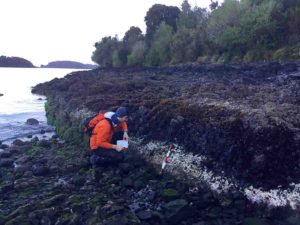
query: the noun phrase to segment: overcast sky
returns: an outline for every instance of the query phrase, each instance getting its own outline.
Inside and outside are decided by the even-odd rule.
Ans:
[[[145,27],[144,18],[148,10],[153,4],[158,3],[168,5],[180,6],[183,0],[0,0],[0,55],[11,56],[17,56],[25,58],[29,60],[35,65],[46,64],[50,61],[61,60],[72,60],[87,63],[91,63],[91,55],[94,49],[93,45],[103,37],[116,34],[121,38],[128,29],[132,26],[139,26],[145,33]],[[208,7],[210,0],[189,0],[191,6]]]

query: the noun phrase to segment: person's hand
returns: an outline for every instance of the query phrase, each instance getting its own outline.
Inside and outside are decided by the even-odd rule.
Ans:
[[[123,150],[125,148],[119,145],[116,145],[115,148],[115,150],[119,152]]]
[[[124,132],[123,139],[124,140],[128,141],[129,139],[128,133],[126,132]]]

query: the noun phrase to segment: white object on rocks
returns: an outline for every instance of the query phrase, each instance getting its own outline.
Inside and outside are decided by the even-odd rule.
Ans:
[[[128,148],[128,141],[124,140],[118,140],[117,143],[117,145],[121,146],[125,148]]]
[[[16,163],[15,161],[13,164],[14,168],[17,168],[22,166]]]

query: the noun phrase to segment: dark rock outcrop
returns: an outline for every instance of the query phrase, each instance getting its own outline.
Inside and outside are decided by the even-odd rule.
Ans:
[[[37,119],[31,118],[27,120],[26,123],[27,125],[31,125],[35,126],[39,124],[39,121]]]
[[[51,142],[47,140],[41,140],[37,142],[37,145],[41,147],[48,148],[51,146]]]
[[[87,161],[86,148],[75,145],[57,143],[53,138],[48,148],[40,147],[31,142],[24,142],[24,151],[17,151],[15,146],[8,147],[5,151],[10,152],[0,159],[0,224],[80,224],[84,225],[101,224],[153,225],[162,224],[222,224],[226,225],[239,224],[283,224],[296,225],[299,217],[287,210],[280,214],[278,210],[274,213],[266,212],[263,207],[255,207],[240,194],[218,196],[213,194],[206,186],[192,190],[193,184],[187,183],[180,177],[175,178],[166,174],[162,177],[158,175],[150,164],[141,161],[134,153],[129,151],[126,155],[124,163],[118,167],[104,167],[92,168]]]
[[[32,92],[46,95],[48,99],[48,117],[50,122],[54,122],[63,138],[67,139],[71,137],[74,142],[82,139],[78,129],[78,124],[91,112],[97,112],[101,110],[115,110],[119,105],[127,106],[131,112],[129,124],[131,135],[143,138],[145,142],[153,140],[174,142],[183,146],[186,151],[207,156],[210,160],[209,167],[217,172],[225,170],[228,175],[255,185],[269,188],[295,181],[299,181],[300,173],[300,95],[299,80],[293,78],[299,74],[299,63],[291,62],[286,63],[270,62],[269,63],[234,65],[186,65],[170,67],[154,68],[100,69],[72,73],[63,79],[55,79],[49,82],[36,86]]]
[[[16,146],[20,146],[24,145],[24,142],[21,140],[18,139],[14,140],[12,144]]]
[[[0,144],[0,149],[4,149],[8,148],[8,145],[4,144]]]
[[[38,165],[33,165],[32,167],[32,171],[34,175],[39,176],[44,176],[48,174],[49,172],[49,168],[44,165],[42,165],[36,164]]]
[[[13,163],[13,160],[8,158],[1,158],[0,161],[0,167],[11,167]]]

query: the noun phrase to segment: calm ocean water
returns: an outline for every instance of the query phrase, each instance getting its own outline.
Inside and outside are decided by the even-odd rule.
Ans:
[[[9,145],[14,139],[18,138],[24,140],[31,140],[26,136],[31,135],[41,138],[53,135],[54,128],[48,125],[46,120],[44,106],[46,100],[44,96],[35,95],[31,93],[31,88],[37,84],[51,80],[55,78],[60,78],[75,70],[76,69],[57,69],[35,68],[0,68],[0,94],[4,94],[0,98],[0,140]],[[25,122],[30,118],[35,118],[40,122],[38,126],[34,126],[26,125]],[[41,130],[46,130],[46,134],[41,134]]]

